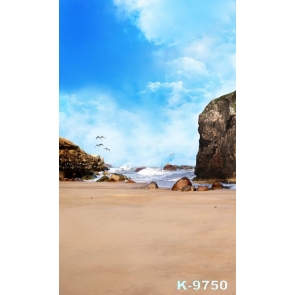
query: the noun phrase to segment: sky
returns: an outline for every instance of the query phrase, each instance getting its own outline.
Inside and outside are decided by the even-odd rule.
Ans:
[[[199,115],[211,100],[236,90],[236,2],[228,0],[213,0],[209,2],[198,0],[148,0],[60,0],[59,5],[59,135],[78,145],[87,153],[99,155],[104,158],[105,162],[114,166],[128,165],[133,166],[163,166],[168,163],[179,165],[195,165],[199,145],[198,122]],[[97,147],[100,142],[105,146]],[[103,139],[95,138],[103,135]]]

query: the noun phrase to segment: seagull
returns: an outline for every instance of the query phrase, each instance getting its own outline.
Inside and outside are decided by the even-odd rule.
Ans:
[[[95,146],[103,146],[103,144],[98,144]]]
[[[110,149],[106,148],[103,149],[110,151]]]
[[[175,154],[169,154],[169,156],[173,156]]]
[[[98,138],[102,139],[103,138],[107,139],[103,136],[97,136],[96,139]]]

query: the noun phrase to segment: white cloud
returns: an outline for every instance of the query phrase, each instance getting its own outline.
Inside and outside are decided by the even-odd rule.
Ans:
[[[65,137],[77,144],[88,153],[100,154],[105,158],[105,162],[117,166],[124,165],[141,166],[139,165],[156,166],[164,165],[168,160],[167,156],[171,153],[175,154],[174,164],[184,164],[195,165],[195,158],[198,151],[198,117],[208,103],[213,99],[235,90],[235,1],[225,0],[212,0],[208,2],[201,0],[172,0],[113,0],[119,11],[130,19],[141,31],[148,41],[160,45],[158,50],[154,52],[155,62],[164,67],[166,76],[161,80],[154,81],[150,79],[145,88],[138,92],[133,104],[128,108],[121,104],[112,93],[104,91],[84,89],[75,94],[66,94],[60,96],[61,111],[60,116],[60,135]],[[111,153],[96,147],[96,135],[103,135],[107,138],[102,144],[111,149]],[[136,102],[139,97],[141,102]]]
[[[168,155],[173,152],[175,153],[174,164],[185,164],[194,165],[198,147],[198,135],[196,127],[197,114],[202,110],[199,109],[201,104],[194,102],[189,102],[182,98],[184,91],[180,83],[171,84],[167,83],[163,85],[159,85],[157,92],[170,94],[169,100],[165,107],[155,110],[148,108],[142,108],[136,111],[136,108],[127,110],[113,100],[110,95],[106,96],[110,99],[105,100],[105,94],[94,92],[87,108],[81,110],[80,105],[87,104],[84,100],[83,94],[77,92],[74,100],[72,95],[64,95],[60,97],[61,103],[64,109],[60,113],[60,136],[67,138],[79,146],[89,154],[100,154],[105,160],[105,162],[116,166],[124,165],[141,166],[139,165],[156,166],[164,166],[168,160]],[[178,102],[182,103],[174,109],[171,100],[174,99],[178,91]],[[110,152],[106,151],[102,148],[94,147],[99,142],[103,143],[105,147],[110,148]],[[103,135],[107,139],[99,140],[95,138],[99,135]],[[155,111],[157,115],[151,119],[149,115]],[[101,101],[104,101],[104,108],[100,107]],[[145,95],[149,96],[151,91]]]
[[[166,79],[169,81],[177,80],[177,81],[181,80],[181,81],[185,80],[190,81],[188,80],[192,80],[195,82],[199,80],[201,80],[209,75],[209,73],[204,63],[196,60],[192,58],[188,57],[184,56],[186,57],[180,57],[170,62],[167,63],[166,73],[167,71]]]
[[[121,12],[125,13],[142,32],[148,40],[157,44],[178,44],[181,42],[189,42],[208,31],[215,30],[219,27],[231,24],[235,15],[235,1],[227,0],[213,0],[209,1],[197,0],[172,0],[151,0],[147,1],[139,0],[112,0]]]
[[[161,87],[162,83],[160,82],[148,82],[147,86],[145,86],[151,90],[151,91],[155,91],[157,88]]]
[[[235,52],[236,48],[235,39],[235,1],[229,0],[212,0],[208,2],[201,0],[174,0],[173,2],[169,0],[153,0],[149,1],[137,0],[112,0],[116,7],[132,21],[149,41],[155,44],[160,45],[158,51],[153,52],[158,64],[164,66],[166,73],[165,80],[157,82],[150,82],[149,87],[155,91],[165,82],[170,83],[181,81],[186,89],[191,89],[197,87],[206,90],[216,88],[222,89],[224,84],[232,83],[235,79]],[[231,90],[235,90],[235,86]]]

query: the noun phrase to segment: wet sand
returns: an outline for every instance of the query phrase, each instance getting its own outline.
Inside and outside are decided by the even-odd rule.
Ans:
[[[236,190],[226,190],[183,192],[164,189],[148,190],[139,188],[144,184],[122,183],[59,182],[60,203],[59,230],[60,240],[59,273],[60,295],[82,295],[123,294],[134,295],[205,294],[221,294],[232,295],[236,294]],[[211,290],[212,281],[227,282],[227,290]],[[205,291],[203,282],[199,291],[193,289],[193,281],[209,281]],[[178,281],[186,283],[180,284],[180,290],[177,289]]]

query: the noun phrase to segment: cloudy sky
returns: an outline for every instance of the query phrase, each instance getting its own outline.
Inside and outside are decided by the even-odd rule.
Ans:
[[[198,116],[212,99],[236,90],[236,70],[235,66],[236,54],[236,2],[229,0],[212,0],[208,2],[201,0],[99,0],[60,0],[59,13],[59,134],[75,143],[88,153],[101,155],[106,162],[114,166],[127,165],[163,166],[167,163],[195,165],[195,160],[198,150]],[[106,139],[99,140],[95,137],[103,135]],[[103,142],[103,147],[97,148],[96,145]],[[104,147],[111,149],[106,151]]]

